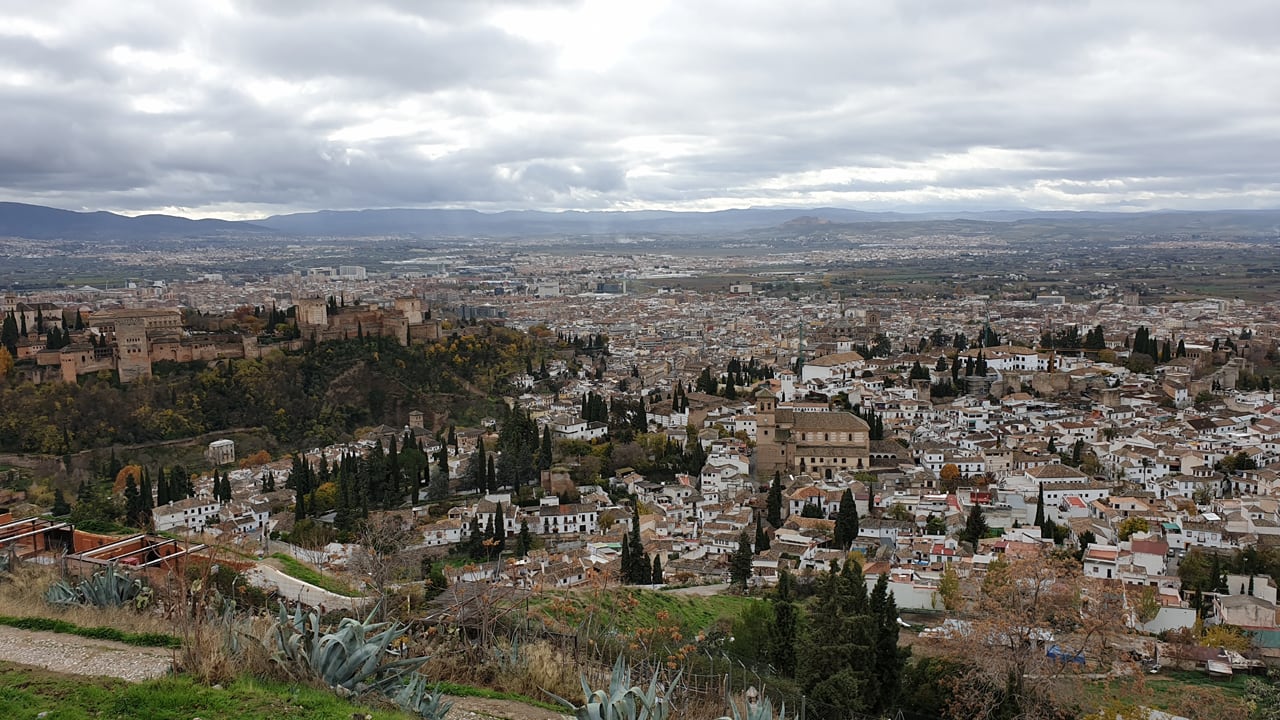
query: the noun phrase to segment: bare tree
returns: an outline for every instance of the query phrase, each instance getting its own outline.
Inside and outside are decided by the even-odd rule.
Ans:
[[[383,601],[381,611],[384,617],[386,612],[386,589],[390,583],[408,573],[413,566],[412,558],[404,551],[413,538],[411,526],[405,519],[393,513],[382,513],[370,517],[358,526],[356,537],[359,548],[352,554],[351,569],[366,579]]]
[[[1055,718],[1071,692],[1070,674],[1087,663],[1110,670],[1115,636],[1126,632],[1123,586],[1083,577],[1077,561],[1065,555],[1048,551],[1036,556],[992,563],[983,582],[971,620],[944,643],[950,654],[966,663],[969,669],[956,679],[948,711],[954,717],[984,718],[1012,708],[1020,719]],[[1053,645],[1059,646],[1053,657],[1047,652]]]

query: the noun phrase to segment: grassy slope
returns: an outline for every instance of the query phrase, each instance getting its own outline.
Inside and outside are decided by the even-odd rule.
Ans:
[[[282,717],[296,717],[311,720],[350,720],[355,710],[362,710],[381,720],[407,720],[413,716],[404,713],[357,707],[325,690],[248,680],[237,680],[223,690],[204,686],[184,677],[167,678],[134,684],[119,680],[65,676],[19,665],[0,663],[0,718],[34,718],[38,712],[47,711],[46,720],[116,719],[189,720],[194,717],[217,718],[221,720],[275,720]]]
[[[756,599],[726,595],[704,596],[681,595],[630,588],[614,588],[603,591],[551,591],[537,597],[531,605],[531,612],[541,612],[548,620],[548,625],[570,631],[589,620],[595,625],[604,625],[626,631],[641,627],[653,627],[659,625],[675,625],[688,634],[708,629],[719,619],[731,620],[741,614]]]

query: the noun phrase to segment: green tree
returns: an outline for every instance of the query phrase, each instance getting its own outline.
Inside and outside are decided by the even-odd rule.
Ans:
[[[856,503],[851,490],[845,488],[840,501],[840,506],[835,520],[834,533],[834,541],[837,547],[847,549],[857,539],[859,530],[859,521]]]
[[[753,571],[752,563],[753,555],[751,544],[745,529],[739,536],[738,548],[732,555],[730,559],[730,570],[731,584],[744,591]]]
[[[784,566],[779,575],[776,599],[773,604],[773,616],[768,635],[768,648],[769,660],[779,675],[789,678],[794,676],[796,668],[796,639],[798,623],[798,614],[797,607],[794,603],[794,580]]]
[[[58,517],[64,516],[70,514],[71,510],[70,506],[67,502],[61,488],[55,488],[53,504],[51,510],[51,514]]]
[[[664,584],[663,570],[659,554],[654,554],[650,580],[650,584],[659,585]]]
[[[782,521],[782,510],[783,500],[781,480],[779,471],[775,471],[772,482],[769,489],[767,499],[767,521],[775,528],[781,527]]]
[[[437,454],[437,462],[434,471],[428,470],[430,477],[427,493],[428,500],[439,501],[449,497],[449,477],[446,446],[442,446],[441,450]],[[415,477],[414,484],[418,482]],[[439,461],[444,458],[444,462]]]
[[[925,532],[929,535],[946,535],[948,531],[945,519],[935,514],[931,513],[926,520],[926,527]]]
[[[839,571],[832,569],[823,576],[807,613],[808,621],[803,642],[798,643],[796,678],[802,691],[815,706],[837,708],[843,711],[870,712],[868,685],[876,681],[871,674],[875,635],[863,575],[857,562],[849,559]]]
[[[760,521],[757,518],[755,533],[755,553],[762,553],[770,549],[770,542],[768,534],[764,530]]]
[[[819,519],[823,518],[823,514],[820,507],[812,503],[806,503],[803,507],[801,513],[801,517]]]
[[[521,558],[526,557],[532,546],[532,537],[528,526],[527,519],[522,518],[519,534],[518,533],[515,549],[516,555]]]
[[[965,526],[960,535],[960,540],[969,542],[976,552],[981,538],[985,537],[989,530],[983,511],[979,504],[974,503],[967,517]]]
[[[1117,537],[1122,541],[1127,541],[1135,533],[1149,531],[1149,525],[1146,518],[1134,516],[1126,518],[1120,522],[1117,528]]]
[[[0,344],[7,350],[11,357],[16,357],[17,349],[17,342],[19,338],[19,329],[13,312],[11,311],[5,316],[2,324],[0,324]]]

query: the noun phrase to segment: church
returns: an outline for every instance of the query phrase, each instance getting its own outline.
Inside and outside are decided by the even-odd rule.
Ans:
[[[755,393],[757,422],[756,443],[756,470],[758,479],[768,478],[776,471],[791,474],[805,473],[830,480],[837,472],[856,472],[870,468],[870,429],[866,422],[849,412],[831,410],[808,412],[778,407],[777,397],[765,387]]]

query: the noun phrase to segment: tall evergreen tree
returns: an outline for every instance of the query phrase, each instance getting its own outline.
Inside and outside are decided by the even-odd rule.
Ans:
[[[630,530],[630,548],[629,566],[627,572],[628,582],[635,584],[641,584],[645,583],[649,574],[649,561],[643,545],[640,530],[639,500],[632,498],[633,515],[632,524]]]
[[[875,714],[884,714],[897,703],[904,669],[909,650],[900,649],[898,643],[899,636],[898,613],[894,597],[888,590],[888,573],[881,573],[870,596],[869,607],[872,624],[872,675],[877,681],[868,684],[869,695],[867,704]]]
[[[755,532],[755,553],[762,553],[770,549],[770,541],[768,535],[764,530],[761,523],[757,517]]]
[[[522,518],[519,534],[518,534],[515,548],[515,552],[518,557],[525,558],[532,547],[532,539],[530,530],[528,526],[527,519]]]
[[[738,540],[738,548],[730,557],[730,571],[731,583],[740,589],[745,590],[753,571],[753,554],[751,545],[745,530],[740,533]]]
[[[142,510],[149,518],[150,512],[154,506],[154,502],[152,484],[148,473],[144,470],[144,476],[139,488],[142,504]]]
[[[1039,485],[1037,509],[1034,522],[1037,527],[1041,529],[1041,538],[1046,537],[1045,532],[1045,519],[1046,519],[1044,507],[1045,500],[1043,484]]]
[[[478,439],[475,451],[471,455],[465,479],[465,483],[467,487],[481,493],[485,492],[487,488],[487,466],[484,440],[482,436]]]
[[[855,499],[850,489],[845,489],[841,498],[839,511],[835,520],[834,533],[834,540],[837,547],[847,550],[857,538],[859,530],[859,519]]]
[[[486,549],[484,545],[485,534],[482,528],[482,518],[477,514],[472,518],[470,531],[467,545],[468,553],[473,559],[480,560],[485,558],[486,553]]]
[[[659,554],[654,554],[650,578],[650,584],[657,585],[664,584],[663,574],[663,570]],[[1252,595],[1252,580],[1251,578],[1250,593]]]
[[[767,499],[767,521],[775,528],[781,527],[782,521],[782,501],[783,501],[781,480],[779,471],[775,471],[772,482],[769,489]]]
[[[54,516],[59,517],[71,514],[71,508],[60,488],[55,488],[53,504],[50,512]]]
[[[777,597],[773,604],[773,614],[768,636],[768,654],[770,662],[780,676],[789,678],[794,676],[796,668],[796,637],[798,617],[797,609],[794,603],[794,581],[785,567],[780,572],[777,588]]]
[[[842,569],[828,571],[820,582],[808,616],[809,620],[805,640],[798,645],[796,678],[810,702],[857,712],[870,712],[870,685],[877,681],[872,663],[873,641],[873,621],[870,616],[865,581],[860,567],[855,560],[847,560]]]
[[[143,513],[143,509],[140,492],[132,474],[129,474],[126,481],[126,486],[124,492],[126,517],[128,523],[134,526],[141,526]]]
[[[166,476],[163,466],[158,470],[157,485],[157,496],[156,503],[157,507],[167,505],[171,500],[169,482]]]
[[[620,558],[619,581],[624,584],[633,584],[633,565],[632,552],[630,548],[630,538],[629,534],[624,534],[621,541]]]
[[[981,538],[985,537],[989,529],[984,514],[980,505],[974,502],[966,520],[966,524],[960,535],[961,540],[970,542],[976,553]]]
[[[444,500],[449,494],[449,479],[447,457],[447,453],[443,445],[437,456],[436,468],[434,472],[428,471],[430,479],[428,489],[428,499],[435,501]]]
[[[506,544],[505,514],[503,508],[502,503],[497,503],[495,507],[495,514],[490,537],[494,543],[493,551],[495,555],[499,555],[505,550]]]
[[[544,425],[538,457],[538,469],[543,471],[551,469],[553,458],[553,446],[550,425]]]

